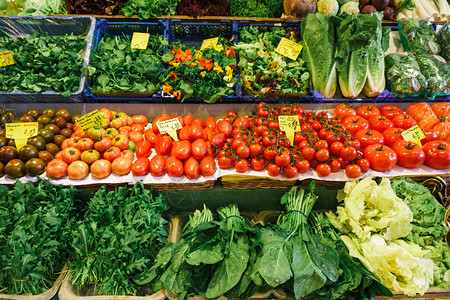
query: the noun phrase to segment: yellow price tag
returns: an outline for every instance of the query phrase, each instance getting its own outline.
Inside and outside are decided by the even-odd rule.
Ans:
[[[131,44],[131,48],[134,49],[146,50],[148,45],[148,42],[150,34],[148,33],[146,33],[134,32],[132,37]]]
[[[5,125],[6,133],[6,138],[15,139],[16,150],[19,150],[27,144],[27,139],[36,136],[38,133],[38,122],[28,122],[26,123],[8,123]]]
[[[281,131],[282,131],[286,132],[286,136],[290,141],[292,146],[294,144],[294,140],[295,132],[297,132],[301,131],[300,123],[299,121],[299,117],[296,115],[292,116],[278,116],[279,127]]]
[[[420,129],[418,125],[416,125],[402,132],[402,137],[403,135],[404,140],[408,141],[413,142],[422,147],[421,140],[425,138],[425,136],[421,129]]]
[[[13,58],[12,53],[11,51],[3,51],[5,52],[0,52],[0,65],[1,67],[5,67],[10,65],[14,65],[15,63]]]
[[[161,134],[163,134],[167,133],[176,141],[178,141],[178,135],[177,137],[176,131],[182,128],[182,126],[177,117],[169,120],[157,122],[156,124]]]
[[[203,50],[209,48],[215,48],[219,40],[219,38],[217,37],[215,38],[214,38],[203,40],[203,42],[201,46],[200,50]]]
[[[283,37],[278,45],[276,49],[276,52],[282,55],[295,61],[296,61],[303,47],[303,46],[290,40]]]
[[[76,122],[83,130],[86,130],[90,128],[95,126],[99,126],[101,127],[105,125],[106,125],[103,115],[100,114],[98,110],[96,110],[83,116],[77,119]]]

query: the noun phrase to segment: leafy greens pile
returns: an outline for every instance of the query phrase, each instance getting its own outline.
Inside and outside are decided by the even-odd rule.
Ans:
[[[437,55],[425,54],[420,54],[416,56],[417,62],[420,68],[422,73],[427,80],[427,93],[431,98],[435,95],[444,94],[450,94],[450,67],[445,60],[441,57]]]
[[[391,185],[397,196],[401,198],[409,207],[413,213],[412,229],[409,235],[405,239],[418,245],[423,249],[429,251],[423,256],[432,259],[435,265],[434,272],[434,281],[433,286],[437,286],[445,288],[450,288],[450,249],[445,241],[447,229],[443,222],[446,209],[434,197],[429,190],[422,185],[408,178],[401,177],[392,180]]]
[[[250,225],[249,221],[241,217],[236,205],[227,206],[217,209],[221,221],[213,221],[212,213],[207,209],[195,212],[178,243],[165,246],[158,255],[155,266],[136,276],[135,280],[138,284],[149,285],[154,289],[164,288],[170,292],[178,294],[179,299],[184,299],[191,295],[200,295],[206,299],[215,299],[222,295],[247,299],[257,291],[257,287],[252,284],[252,277],[259,252],[259,231]]]
[[[90,88],[95,91],[111,93],[112,92],[126,93],[127,92],[152,93],[158,89],[162,80],[163,64],[162,57],[164,50],[164,46],[168,44],[163,35],[150,35],[147,50],[139,50],[131,49],[131,39],[128,35],[111,37],[107,33],[99,43],[96,50],[92,50],[90,64],[88,68],[89,80]]]
[[[402,39],[403,47],[406,51],[410,51],[416,55],[423,54],[439,54],[440,50],[435,32],[432,24],[427,21],[423,20],[417,20],[413,18],[409,18],[404,25],[401,21],[399,24],[400,36]]]
[[[31,182],[24,184],[17,180],[12,190],[6,186],[0,185],[0,294],[41,294],[52,286],[68,257],[68,244],[70,240],[70,228],[74,222],[73,218],[76,214],[74,205],[77,200],[77,190],[72,186],[54,185],[48,181],[38,179],[37,185]]]
[[[227,0],[230,4],[230,9],[232,16],[246,17],[269,18],[278,18],[282,16],[283,10],[283,0],[264,0],[260,1],[256,0]]]
[[[337,25],[337,52],[336,59],[339,83],[341,91],[344,97],[351,98],[356,98],[362,91],[369,97],[374,97],[380,94],[385,88],[385,75],[384,54],[389,45],[389,27],[382,27],[382,23],[383,13],[366,14],[348,15],[344,13],[341,18],[336,18]]]
[[[130,17],[136,15],[141,19],[148,19],[152,17],[157,17],[165,15],[175,15],[178,2],[178,0],[128,0],[122,8],[122,12],[126,17]]]
[[[70,281],[82,294],[87,294],[88,290],[94,288],[89,293],[104,295],[134,295],[139,292],[143,293],[132,279],[133,276],[152,266],[159,251],[166,242],[167,234],[167,222],[164,218],[164,213],[167,209],[168,205],[163,195],[144,188],[142,182],[138,182],[132,187],[121,187],[114,191],[108,191],[106,186],[102,186],[95,194],[89,203],[83,220],[78,223],[72,234],[73,239],[71,253],[72,261],[70,265],[72,269]]]
[[[86,47],[85,35],[77,36],[70,34],[62,36],[52,36],[47,33],[41,34],[36,31],[31,34],[27,34],[23,38],[19,37],[15,39],[7,35],[0,34],[0,52],[11,50],[15,64],[0,69],[0,91],[5,92],[10,92],[17,91],[36,93],[51,91],[59,92],[63,96],[68,97],[79,89],[83,65],[83,61],[81,53]]]
[[[242,71],[242,77],[244,88],[249,92],[258,96],[268,96],[272,97],[281,96],[292,96],[305,95],[310,92],[311,86],[311,80],[309,72],[305,68],[303,60],[299,57],[294,61],[274,51],[283,37],[291,40],[295,42],[299,42],[299,31],[287,30],[285,28],[273,27],[269,30],[261,33],[256,25],[242,28],[239,33],[239,43],[236,47],[239,54],[239,66]]]
[[[441,48],[441,56],[445,58],[448,62],[450,59],[450,22],[447,22],[439,31],[437,35],[437,39],[439,44]]]
[[[19,13],[19,15],[30,16],[43,16],[59,14],[67,14],[66,1],[62,0],[25,0],[22,12]]]
[[[349,250],[351,256],[359,259],[366,268],[371,272],[389,289],[412,296],[418,293],[423,295],[433,281],[433,261],[423,257],[427,252],[414,243],[400,239],[408,236],[413,227],[411,223],[413,219],[413,215],[410,209],[394,192],[390,185],[389,179],[383,178],[378,182],[369,177],[364,179],[347,182],[343,190],[338,193],[338,199],[344,201],[344,205],[337,208],[337,213],[326,213],[330,221],[342,234],[341,239]]]

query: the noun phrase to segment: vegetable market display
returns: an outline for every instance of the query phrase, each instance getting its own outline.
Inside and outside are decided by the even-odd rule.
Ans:
[[[105,126],[94,126],[84,130],[76,123],[77,116],[64,109],[60,110],[47,109],[42,112],[32,109],[18,119],[22,122],[38,122],[40,128],[36,137],[29,138],[27,145],[17,150],[13,139],[6,139],[4,128],[0,133],[0,147],[1,173],[7,175],[1,179],[3,183],[13,182],[8,178],[20,178],[27,174],[31,176],[41,175],[70,184],[92,184],[106,182],[134,182],[138,177],[146,183],[175,181],[197,183],[239,173],[255,176],[269,176],[281,179],[300,179],[311,178],[344,181],[348,179],[373,174],[382,175],[389,171],[391,175],[417,174],[445,174],[450,167],[450,127],[449,122],[450,106],[448,102],[429,104],[423,102],[409,105],[405,111],[394,105],[387,104],[380,107],[368,104],[355,108],[348,104],[338,104],[333,111],[306,111],[299,105],[276,105],[258,104],[256,116],[239,116],[231,110],[225,118],[217,119],[211,116],[204,120],[189,114],[179,116],[162,114],[149,123],[145,115],[130,116],[122,112],[115,112],[103,107],[99,112],[104,121]],[[279,116],[291,116],[301,129],[294,133],[291,141],[285,131],[280,129]],[[182,127],[176,131],[177,142],[167,134],[160,134],[158,124],[169,120],[178,121]],[[404,139],[402,133],[416,125],[419,127],[425,136],[420,143]],[[12,112],[6,110],[0,118],[4,122],[17,122]],[[25,180],[33,179],[27,176]]]

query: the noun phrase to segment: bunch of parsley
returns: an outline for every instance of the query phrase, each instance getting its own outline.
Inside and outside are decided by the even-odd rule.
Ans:
[[[132,187],[123,187],[110,191],[104,186],[97,191],[89,203],[83,220],[78,223],[72,234],[71,265],[72,271],[70,279],[80,294],[121,295],[133,295],[147,293],[138,289],[131,277],[151,267],[160,249],[166,242],[167,234],[167,222],[164,218],[164,213],[167,209],[168,205],[164,196],[149,189],[145,189],[142,182],[138,182]]]
[[[9,190],[7,186],[0,186],[0,294],[39,294],[47,290],[52,286],[68,257],[68,251],[67,247],[70,236],[70,228],[74,222],[74,218],[76,214],[74,205],[77,198],[77,189],[71,186],[54,185],[48,181],[40,180],[36,184],[29,182],[25,184],[17,181],[13,189]]]

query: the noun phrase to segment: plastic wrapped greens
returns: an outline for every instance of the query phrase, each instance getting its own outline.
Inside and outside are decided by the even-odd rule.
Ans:
[[[414,55],[411,53],[402,52],[404,53],[397,53],[389,54],[385,57],[386,69],[386,75],[389,85],[390,91],[398,97],[404,97],[413,95],[417,96],[419,92],[423,91],[426,87],[427,82],[426,79],[422,73]]]
[[[441,48],[441,53],[439,54],[447,60],[447,61],[450,60],[450,22],[447,22],[439,31],[437,35],[437,39],[439,44]]]
[[[416,55],[423,54],[440,54],[440,48],[437,39],[436,34],[432,25],[428,21],[422,20],[418,21],[412,18],[404,24],[399,22],[400,35],[402,40],[403,47],[405,51],[410,51]]]
[[[427,81],[427,88],[428,96],[433,97],[437,95],[450,94],[450,67],[447,62],[444,58],[438,55],[423,54],[416,56],[417,62],[423,75],[424,75]]]

